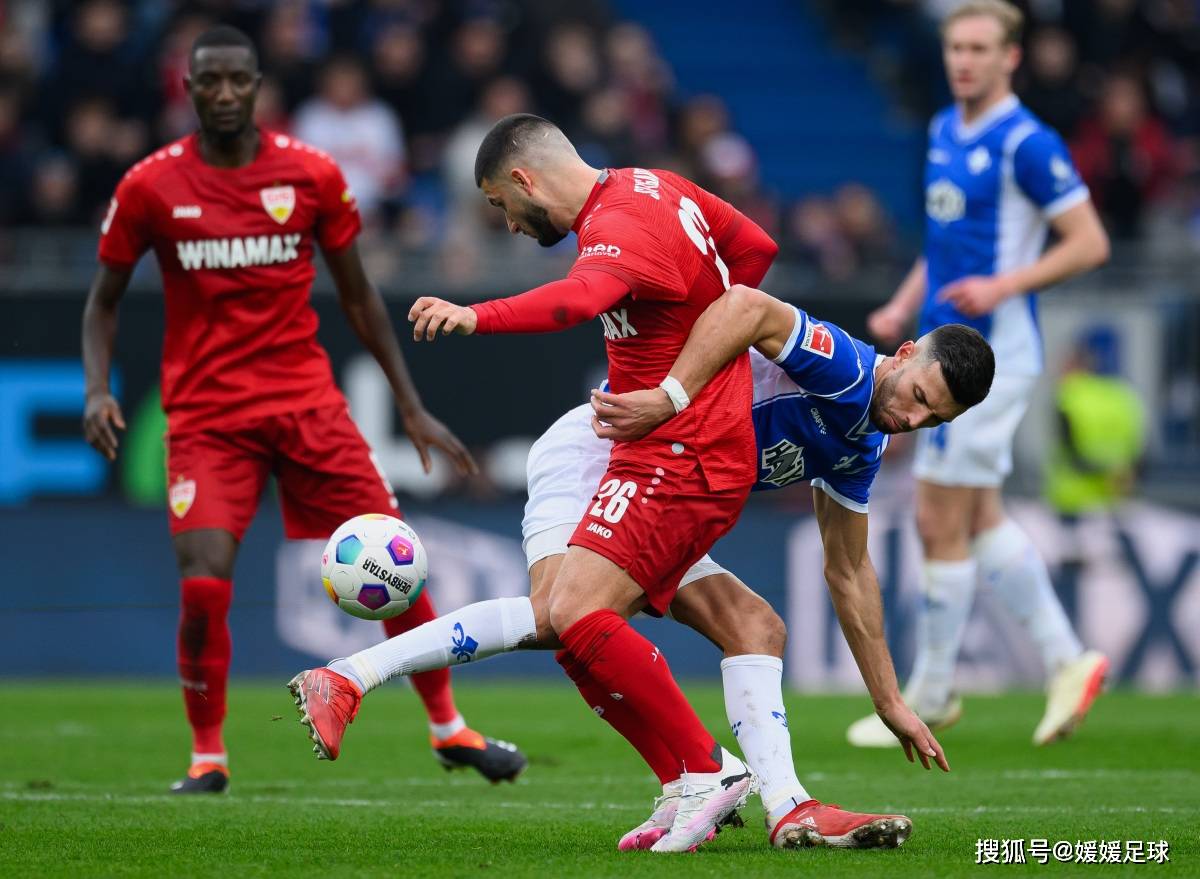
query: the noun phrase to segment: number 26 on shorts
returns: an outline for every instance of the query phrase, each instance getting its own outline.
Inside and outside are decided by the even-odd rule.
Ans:
[[[610,523],[616,524],[621,520],[628,508],[630,502],[637,492],[637,485],[631,481],[622,481],[614,478],[605,482],[598,491],[596,500],[589,512],[591,516],[601,518]]]

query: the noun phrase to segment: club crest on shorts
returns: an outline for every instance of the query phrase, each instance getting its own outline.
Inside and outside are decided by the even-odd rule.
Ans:
[[[260,191],[261,201],[266,211],[275,221],[281,225],[285,224],[292,215],[295,205],[295,191],[293,185],[266,187]]]
[[[175,516],[181,519],[187,514],[194,502],[196,494],[196,481],[179,477],[177,481],[170,485],[168,494],[169,506]]]

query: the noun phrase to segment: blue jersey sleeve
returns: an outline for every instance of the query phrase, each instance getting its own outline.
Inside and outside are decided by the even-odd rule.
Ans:
[[[840,328],[835,325],[818,321],[795,306],[795,322],[789,339],[775,361],[804,393],[825,398],[836,398],[856,387],[864,378],[865,372],[852,338]]]
[[[1018,145],[1013,156],[1013,173],[1019,187],[1041,210],[1045,219],[1052,219],[1088,198],[1088,191],[1073,163],[1065,144],[1055,131],[1040,126]]]
[[[823,491],[839,504],[854,512],[867,513],[871,487],[878,472],[881,461],[877,458],[873,461],[853,467],[848,472],[812,479],[812,486]]]

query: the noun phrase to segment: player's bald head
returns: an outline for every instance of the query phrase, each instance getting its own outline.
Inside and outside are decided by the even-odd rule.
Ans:
[[[485,180],[497,182],[515,167],[545,168],[570,159],[578,159],[578,154],[570,141],[556,125],[537,115],[521,113],[507,116],[495,123],[483,140],[478,150],[475,165],[475,184],[481,188]]]

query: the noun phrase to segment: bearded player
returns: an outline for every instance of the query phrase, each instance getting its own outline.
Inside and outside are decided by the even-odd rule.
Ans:
[[[746,344],[753,344],[754,421],[760,467],[755,490],[773,490],[810,480],[825,550],[824,567],[835,609],[875,705],[909,752],[948,768],[939,745],[901,700],[883,632],[877,580],[866,549],[867,503],[889,434],[951,421],[985,396],[995,366],[988,344],[975,330],[949,325],[885,358],[839,329],[761,292],[736,284],[701,315],[670,374],[693,394]],[[568,542],[609,462],[613,439],[637,439],[677,413],[662,390],[616,396],[598,392],[592,406],[605,423],[593,422],[593,408],[582,404],[562,416],[534,443],[528,459],[528,498],[522,530],[531,579],[531,596],[496,599],[469,605],[407,633],[329,664],[322,676],[352,682],[349,699],[311,705],[311,734],[326,758],[337,758],[346,728],[363,695],[395,677],[437,667],[481,661],[515,648],[560,649],[549,622],[546,593],[568,549]],[[698,631],[721,649],[726,714],[746,760],[759,777],[769,840],[777,849],[822,844],[844,847],[894,847],[903,843],[912,827],[906,816],[855,813],[812,799],[796,774],[782,693],[783,623],[767,602],[706,555],[685,573],[669,610],[672,617]],[[682,794],[682,782],[670,755],[651,731],[635,727],[622,702],[602,690],[581,688],[589,706],[636,747],[663,786],[650,817],[621,837],[619,850],[649,848],[671,828]]]
[[[320,248],[336,285],[340,303],[356,333],[388,377],[405,429],[429,471],[431,445],[444,451],[464,475],[476,469],[458,438],[422,407],[379,292],[368,282],[354,242],[362,222],[338,166],[326,154],[283,135],[257,129],[251,120],[261,77],[254,45],[236,28],[214,27],[192,45],[187,85],[201,129],[138,162],[120,182],[102,227],[98,272],[89,291],[83,324],[83,358],[87,384],[84,430],[90,444],[114,461],[124,418],[108,384],[120,301],[139,256],[153,248],[162,272],[167,304],[161,393],[168,420],[167,456],[171,534],[182,580],[177,660],[193,742],[190,769],[171,789],[179,793],[223,792],[230,778],[222,731],[231,645],[227,620],[236,552],[270,474],[277,478],[287,538],[325,540],[345,519],[367,512],[397,514],[398,504],[334,382],[328,356],[316,340],[317,317],[310,303],[314,248]],[[429,717],[434,754],[447,767],[472,766],[490,780],[513,779],[526,763],[519,751],[469,729],[455,706],[447,670],[412,677]],[[406,613],[383,623],[391,637],[437,616],[425,593]]]

